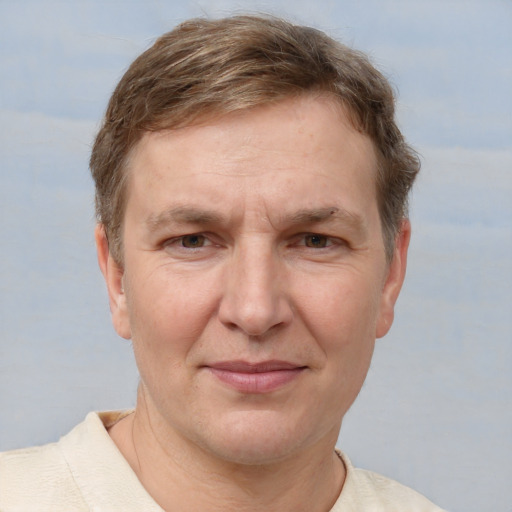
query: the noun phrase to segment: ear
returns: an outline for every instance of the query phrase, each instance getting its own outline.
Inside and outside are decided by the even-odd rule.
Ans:
[[[122,337],[126,339],[131,339],[131,333],[129,317],[123,283],[124,270],[114,259],[110,253],[108,241],[103,224],[97,224],[95,231],[95,238],[97,251],[98,263],[105,280],[107,286],[112,322],[117,333]]]
[[[395,246],[392,261],[389,263],[387,276],[381,294],[379,316],[377,320],[376,337],[379,338],[385,336],[390,329],[394,318],[394,308],[398,297],[406,274],[407,256],[411,232],[411,226],[408,219],[403,220],[398,234],[395,240]]]

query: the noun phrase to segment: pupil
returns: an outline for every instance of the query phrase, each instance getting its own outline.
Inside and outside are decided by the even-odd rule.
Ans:
[[[190,235],[186,237],[185,237],[182,242],[183,246],[188,247],[196,247],[200,246],[202,241],[202,237],[199,235]]]
[[[324,247],[325,245],[325,237],[318,235],[311,235],[309,238],[309,243],[308,245],[312,247]]]

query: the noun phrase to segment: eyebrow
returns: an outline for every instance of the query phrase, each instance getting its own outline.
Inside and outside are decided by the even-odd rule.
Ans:
[[[291,224],[314,224],[332,221],[346,224],[355,230],[366,231],[364,219],[360,215],[338,207],[333,206],[324,208],[303,209],[284,219]]]
[[[145,221],[150,231],[156,231],[160,228],[172,222],[187,224],[200,224],[205,225],[219,223],[224,219],[215,212],[198,208],[186,206],[179,206],[155,215],[150,215]]]
[[[341,210],[336,207],[329,207],[325,208],[303,209],[296,212],[288,218],[288,216],[286,219],[295,224],[312,223],[321,222],[332,218],[337,219],[340,217],[344,218],[351,218],[354,216],[345,210]]]
[[[284,215],[280,221],[287,225],[309,225],[332,221],[337,222],[341,222],[350,226],[351,228],[363,231],[365,230],[365,223],[360,215],[335,206],[331,206],[322,208],[301,209],[289,215]],[[224,217],[213,211],[191,206],[180,206],[166,210],[158,214],[153,214],[148,217],[145,222],[151,232],[153,232],[170,223],[177,223],[203,225],[207,225],[225,223],[226,221]]]

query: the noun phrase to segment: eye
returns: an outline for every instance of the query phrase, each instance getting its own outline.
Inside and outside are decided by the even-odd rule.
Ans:
[[[316,234],[308,234],[310,235],[305,235],[304,240],[304,246],[311,248],[324,248],[333,244],[327,236]]]
[[[190,235],[186,235],[181,238],[181,246],[185,248],[189,248],[191,249],[204,247],[207,240],[205,236],[200,234],[192,234]]]
[[[190,233],[165,239],[160,243],[159,248],[164,251],[167,256],[173,259],[186,261],[188,260],[192,261],[209,259],[220,254],[219,250],[223,248],[222,239],[210,233]]]

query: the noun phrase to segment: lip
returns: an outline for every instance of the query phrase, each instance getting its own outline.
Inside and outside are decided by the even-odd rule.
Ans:
[[[277,390],[285,386],[295,380],[307,368],[290,362],[273,360],[258,362],[250,362],[238,360],[236,361],[224,361],[215,363],[205,366],[216,378],[224,384],[242,393],[251,394],[258,394],[269,393]]]

